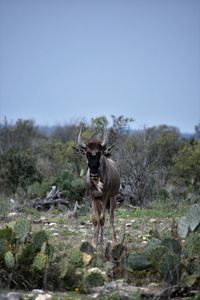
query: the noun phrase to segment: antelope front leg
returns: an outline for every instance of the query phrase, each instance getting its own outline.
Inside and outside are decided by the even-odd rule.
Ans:
[[[101,203],[96,200],[92,199],[92,215],[93,231],[93,235],[92,244],[96,249],[96,247],[98,244],[99,240],[100,224],[100,215]]]
[[[100,244],[103,244],[104,234],[104,230],[105,216],[102,214],[101,213],[100,220],[100,241],[99,239]]]
[[[113,196],[110,200],[110,214],[109,219],[112,230],[113,236],[113,242],[115,243],[117,242],[115,229],[114,222],[114,210],[116,206],[116,196]]]
[[[100,217],[100,226],[101,224],[100,231],[100,243],[103,244],[104,236],[104,230],[105,216],[105,212],[107,204],[107,200],[106,197],[103,201],[102,199],[102,207]]]
[[[98,244],[99,240],[99,235],[100,227],[98,223],[97,225],[93,227],[93,231],[94,229],[93,234],[92,245],[96,248]]]

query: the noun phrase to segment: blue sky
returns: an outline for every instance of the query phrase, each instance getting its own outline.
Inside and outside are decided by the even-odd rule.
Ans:
[[[200,0],[16,0],[0,0],[0,120],[6,117],[10,121],[14,121],[19,118],[25,119],[30,118],[35,120],[37,124],[49,125],[69,123],[83,118],[89,120],[93,117],[104,115],[109,119],[111,114],[117,116],[122,115],[134,118],[133,128],[165,124],[175,126],[184,132],[194,132],[194,126],[200,122]]]

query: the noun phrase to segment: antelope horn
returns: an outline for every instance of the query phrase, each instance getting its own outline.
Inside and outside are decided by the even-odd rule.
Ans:
[[[83,124],[81,124],[81,125],[78,137],[78,143],[81,148],[86,148],[86,144],[82,142],[81,135],[82,130],[83,126]]]
[[[108,141],[108,135],[106,130],[106,133],[104,132],[103,142],[101,144],[102,147],[105,147],[107,145]]]

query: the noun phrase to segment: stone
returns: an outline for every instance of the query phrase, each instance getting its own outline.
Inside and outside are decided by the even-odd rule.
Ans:
[[[10,212],[7,216],[7,221],[11,221],[19,217],[20,214],[17,212]]]
[[[40,294],[34,299],[37,300],[47,300],[52,299],[52,295],[46,293],[44,294]]]
[[[46,292],[41,289],[33,289],[32,292],[34,295],[43,294]]]
[[[50,226],[57,226],[57,223],[53,222],[48,225]]]
[[[150,219],[149,222],[152,223],[156,223],[157,220],[155,219]]]
[[[144,245],[147,245],[149,243],[146,241],[142,241],[143,246]]]
[[[10,300],[22,300],[23,299],[20,293],[16,292],[11,292],[7,293],[7,294],[5,299]]]

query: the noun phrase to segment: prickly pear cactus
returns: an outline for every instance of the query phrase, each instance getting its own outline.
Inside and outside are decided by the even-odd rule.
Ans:
[[[190,207],[188,218],[189,220],[189,226],[191,231],[194,231],[200,223],[200,206],[197,204],[195,204]]]
[[[48,240],[48,238],[46,232],[44,230],[40,230],[40,231],[34,233],[33,236],[33,242],[35,246],[36,250],[40,250],[43,244],[47,242]]]
[[[167,238],[162,241],[162,245],[167,249],[168,253],[173,254],[171,255],[176,255],[180,256],[181,254],[181,246],[179,242],[177,240],[169,238]]]
[[[125,254],[126,248],[124,245],[118,244],[114,246],[111,252],[112,258],[115,260],[119,260],[123,254],[124,252]]]
[[[98,268],[92,268],[90,269],[89,269],[85,272],[83,280],[84,286],[87,289],[93,288],[95,287],[102,286],[104,283],[106,279],[106,275],[105,272],[104,272]]]
[[[192,233],[187,237],[185,241],[184,248],[188,256],[191,258],[195,257],[200,255],[200,235],[198,233],[194,232]]]
[[[25,244],[21,251],[20,256],[19,254],[18,261],[19,265],[21,265],[25,268],[30,268],[30,267],[32,264],[34,260],[35,254],[36,256],[36,251],[35,247],[33,243],[30,243],[26,245]]]
[[[148,258],[151,263],[153,268],[157,271],[159,271],[160,267],[160,263],[163,256],[167,253],[167,250],[164,246],[160,245],[159,245],[155,248],[154,248],[148,256]]]
[[[2,257],[2,256],[6,250],[6,240],[0,239],[0,257]]]
[[[47,255],[46,255],[42,253],[38,253],[35,258],[33,264],[33,268],[38,271],[41,271],[45,269],[47,261]]]
[[[82,242],[82,243],[80,247],[80,251],[84,253],[86,253],[90,255],[94,255],[95,251],[94,246],[93,248],[92,244],[87,241],[86,241]]]
[[[151,241],[150,239],[144,251],[145,255],[148,257],[150,257],[152,252],[161,244],[161,240],[160,240],[156,238],[152,238]]]
[[[149,262],[144,254],[140,253],[133,253],[123,258],[122,263],[124,268],[129,271],[131,272],[137,270],[143,270],[147,269],[152,266],[151,262]]]
[[[187,217],[185,216],[181,217],[178,221],[178,232],[179,236],[181,239],[185,239],[189,231],[189,221]]]
[[[0,230],[0,240],[4,240],[5,242],[5,239],[8,243],[12,243],[12,242],[14,238],[14,234],[12,228],[8,227],[6,227],[1,229]]]
[[[14,229],[15,235],[18,240],[23,243],[23,241],[24,243],[27,237],[30,232],[31,228],[31,226],[28,220],[24,219],[19,219],[15,224]]]
[[[83,267],[83,254],[80,250],[79,248],[72,248],[68,253],[68,260],[69,264],[74,266],[75,268],[79,268]]]
[[[14,267],[15,263],[15,259],[13,253],[11,251],[7,251],[5,254],[4,259],[5,266],[9,269],[15,268]]]
[[[181,265],[180,261],[177,256],[169,254],[167,254],[162,258],[160,266],[160,274],[161,278],[171,284],[176,284],[180,281],[181,273]]]

